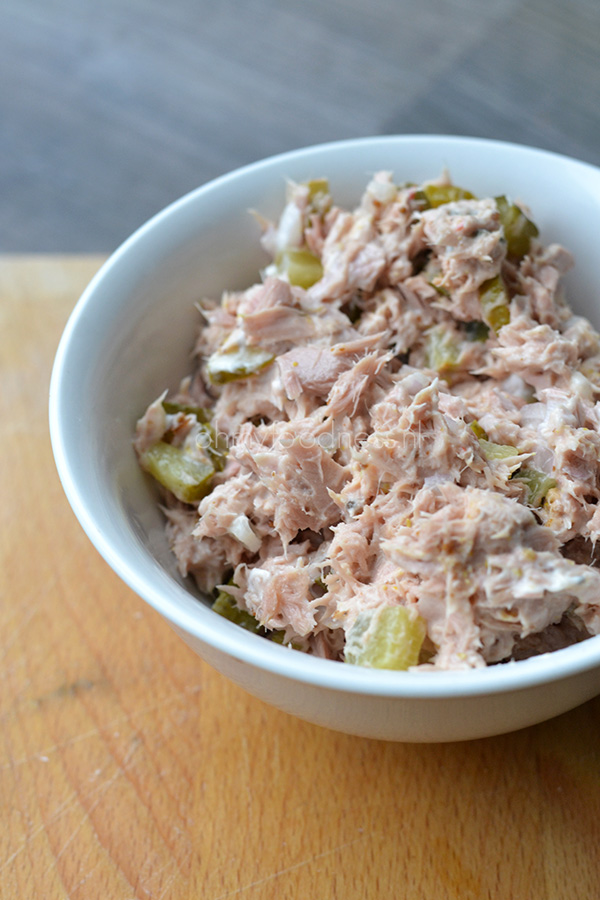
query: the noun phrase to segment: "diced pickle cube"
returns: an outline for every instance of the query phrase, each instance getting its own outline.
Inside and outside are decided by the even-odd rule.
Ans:
[[[227,382],[252,376],[271,363],[274,358],[273,354],[259,347],[243,345],[224,350],[216,350],[207,360],[207,373],[210,380],[216,384],[222,384]]]
[[[450,293],[441,283],[443,278],[440,266],[430,260],[421,273],[431,287],[433,287],[440,296],[449,297]]]
[[[485,456],[488,460],[499,459],[505,459],[518,456],[519,452],[517,448],[509,445],[504,445],[498,444],[481,437],[479,437],[479,441],[481,449]]]
[[[233,596],[225,591],[220,591],[212,606],[212,610],[248,631],[259,635],[279,644],[284,644],[285,631],[281,630],[277,630],[269,631],[262,627],[256,618],[246,611],[238,607]],[[292,648],[297,650],[301,649],[297,644],[291,643]]]
[[[320,194],[329,194],[329,183],[327,178],[319,178],[310,180],[305,183],[309,193],[309,199],[311,200]]]
[[[484,321],[472,320],[460,323],[461,330],[465,333],[467,340],[471,342],[484,342],[488,339],[489,333],[489,327]]]
[[[193,414],[200,423],[208,423],[210,420],[210,414],[205,408],[180,404],[170,401],[164,400],[162,405],[166,413],[171,414],[176,414],[180,412],[186,415]]]
[[[510,298],[502,277],[499,275],[482,283],[479,290],[479,298],[486,323],[496,332],[510,321],[510,312],[509,308]]]
[[[166,413],[171,414],[181,413],[185,415],[194,415],[200,425],[197,438],[197,445],[207,452],[216,470],[221,471],[224,467],[228,449],[224,434],[216,434],[214,429],[210,423],[210,412],[204,408],[181,404],[164,400],[162,405]]]
[[[141,455],[140,460],[142,467],[161,484],[175,495],[175,497],[185,503],[191,503],[200,499],[206,494],[209,488],[211,478],[215,470],[209,459],[203,460],[192,456],[181,447],[177,447],[162,441],[158,441]]]
[[[487,433],[476,420],[470,423],[470,427],[478,439],[488,441],[488,435]]]
[[[309,217],[316,215],[321,218],[331,209],[331,200],[329,183],[326,178],[316,178],[302,183],[308,190],[308,205],[306,211]]]
[[[401,606],[394,606],[360,613],[347,636],[345,651],[345,661],[351,664],[380,669],[406,670],[419,662],[419,655],[426,633],[424,620],[413,611]]]
[[[513,479],[521,481],[526,485],[527,491],[527,502],[529,506],[536,508],[541,506],[546,496],[551,489],[557,486],[557,480],[534,468],[526,467],[522,467],[513,475]]]
[[[516,204],[511,204],[504,195],[495,198],[507,245],[507,256],[519,260],[529,252],[531,239],[538,236],[539,232],[536,226]]]
[[[211,608],[220,615],[247,630],[256,633],[260,630],[259,622],[248,612],[239,608],[236,603],[234,598],[228,593],[224,591],[220,591]]]
[[[455,368],[460,354],[459,348],[453,338],[453,335],[442,325],[431,327],[427,334],[425,345],[425,354],[428,367],[434,369],[439,372],[447,372]]]
[[[425,191],[419,188],[410,194],[409,199],[410,205],[420,210],[424,209],[429,208],[430,205],[426,195]],[[412,185],[407,185],[405,186],[409,187]]]
[[[207,423],[200,428],[197,438],[197,443],[208,455],[216,471],[222,471],[225,465],[228,449],[226,436],[221,432],[217,434],[211,424]]]
[[[323,267],[318,257],[306,249],[286,248],[276,257],[276,265],[280,272],[286,276],[290,284],[307,289],[320,280],[323,274]]]
[[[488,318],[490,326],[496,333],[505,325],[509,324],[510,320],[510,313],[508,305],[501,305],[493,308],[488,314]]]
[[[466,199],[476,199],[474,194],[469,191],[454,185],[445,185],[425,184],[422,189],[428,204],[430,208],[435,208],[448,203]]]

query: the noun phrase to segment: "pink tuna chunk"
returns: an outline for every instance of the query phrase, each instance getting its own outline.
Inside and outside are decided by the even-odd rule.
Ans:
[[[233,454],[245,467],[256,474],[262,483],[275,498],[274,527],[285,545],[303,528],[317,532],[336,521],[340,513],[329,493],[339,491],[347,476],[345,467],[339,465],[325,448],[329,439],[328,426],[308,419],[256,427],[249,424],[242,426]]]

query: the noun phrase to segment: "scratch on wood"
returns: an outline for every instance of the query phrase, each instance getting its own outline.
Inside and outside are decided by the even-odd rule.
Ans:
[[[71,834],[65,842],[45,871],[43,877],[45,878],[48,874],[56,865],[75,839],[86,821],[87,821],[106,793],[119,777],[124,774],[124,769],[119,767],[107,781],[97,786],[95,790],[97,796],[92,804],[86,808],[83,815]],[[94,791],[85,796],[86,800],[93,796]]]
[[[167,863],[151,874],[151,879],[154,883],[159,876],[170,866],[175,866],[175,869],[161,886],[161,893],[156,896],[156,900],[163,900],[168,894],[172,886],[179,874],[174,860],[169,859]],[[155,897],[154,888],[151,888],[152,892],[150,896]]]
[[[0,652],[0,662],[4,660],[20,636],[22,632],[26,629],[30,622],[37,612],[39,608],[39,603],[29,607],[27,614],[25,614],[16,627],[10,632],[10,636],[5,640],[1,651]]]
[[[328,850],[320,854],[313,856],[293,865],[275,872],[264,878],[255,881],[251,883],[227,892],[218,896],[215,900],[224,900],[227,898],[239,895],[251,889],[265,884],[281,876],[302,868],[307,865],[332,855],[357,843],[373,835],[369,833],[368,835],[362,834],[358,837]]]
[[[70,890],[71,894],[73,894],[83,886],[89,878],[100,865],[100,861],[97,861],[94,866],[85,873],[76,884],[71,887]]]
[[[44,822],[27,835],[24,841],[0,867],[0,874],[24,851],[37,836],[45,831],[65,814],[67,810],[78,803],[82,804],[98,794],[96,801],[86,810],[84,815],[74,831],[48,868],[48,872],[72,841],[81,828],[83,823],[89,815],[96,807],[106,792],[118,778],[124,776],[126,767],[139,746],[139,742],[134,742],[125,758],[113,774],[107,781],[97,785],[85,795],[75,793],[61,804],[48,821]]]
[[[37,751],[32,754],[2,765],[0,771],[29,763],[34,760],[38,761],[43,757],[47,757],[51,754],[66,748],[74,744],[100,735],[100,726],[93,728],[86,732]],[[135,711],[135,716],[139,717],[158,709],[174,705],[186,699],[189,694],[196,693],[201,690],[201,686],[196,686],[193,690],[188,687],[173,697],[168,697]],[[102,730],[109,731],[120,725],[131,721],[131,715],[126,713],[102,725]]]

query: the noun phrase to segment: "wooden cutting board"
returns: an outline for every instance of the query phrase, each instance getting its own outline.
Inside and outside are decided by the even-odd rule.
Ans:
[[[119,581],[87,540],[66,502],[54,468],[47,428],[47,399],[50,370],[58,339],[74,302],[102,261],[99,257],[26,257],[0,259],[0,401],[2,412],[0,483],[0,719],[0,896],[5,900],[100,898],[104,900],[184,900],[272,900],[404,900],[597,900],[600,896],[600,698],[550,722],[510,735],[462,744],[402,745],[349,737],[306,724],[253,699],[200,661],[156,614]]]

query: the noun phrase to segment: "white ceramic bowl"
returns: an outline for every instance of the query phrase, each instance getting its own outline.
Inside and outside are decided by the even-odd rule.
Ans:
[[[392,170],[398,181],[434,178],[447,166],[455,182],[482,196],[505,193],[528,204],[546,242],[561,241],[576,254],[577,265],[566,281],[570,302],[600,327],[597,237],[600,232],[600,169],[537,149],[493,141],[441,136],[403,136],[353,140],[312,147],[258,162],[213,181],[177,201],[144,225],[115,252],[86,289],[67,324],[55,361],[50,394],[51,437],[58,470],[69,501],[93,544],[120,577],[168,620],[184,641],[210,664],[255,695],[284,710],[318,724],[349,733],[382,739],[430,742],[476,738],[514,730],[553,717],[600,693],[600,637],[530,660],[473,671],[444,673],[405,673],[371,670],[313,658],[257,637],[216,615],[178,574],[164,536],[163,521],[147,478],[140,472],[130,443],[136,420],[152,399],[190,370],[189,357],[198,320],[194,302],[203,296],[219,297],[224,289],[240,289],[256,281],[265,258],[259,248],[257,228],[249,208],[275,218],[283,204],[285,179],[301,180],[327,175],[336,203],[355,205],[370,175],[380,169]]]

